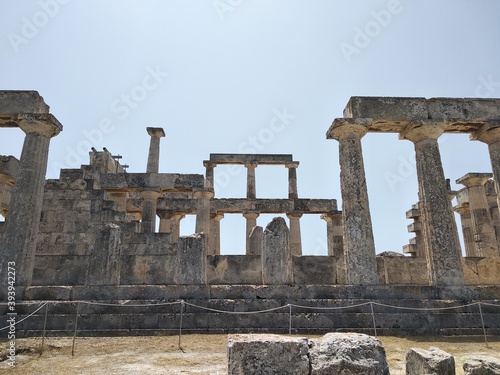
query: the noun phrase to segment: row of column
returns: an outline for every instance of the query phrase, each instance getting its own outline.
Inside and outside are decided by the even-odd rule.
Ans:
[[[419,190],[420,211],[422,219],[423,248],[427,258],[430,281],[431,285],[463,285],[465,281],[462,267],[460,246],[451,204],[441,161],[437,139],[444,131],[443,124],[428,120],[420,120],[411,122],[400,134],[400,138],[414,142]],[[373,235],[361,146],[361,138],[366,134],[371,123],[371,119],[338,119],[327,137],[339,140],[341,193],[343,202],[343,210],[346,274],[348,284],[377,284],[377,275]],[[488,124],[470,137],[488,143],[496,190],[500,192],[500,124]]]
[[[289,199],[298,199],[297,178],[296,170],[298,166],[298,162],[291,162],[289,163],[285,163],[285,166],[288,170],[288,195]],[[258,162],[251,162],[243,164],[247,170],[247,188],[246,193],[247,199],[256,199],[256,183],[255,172]],[[215,162],[205,161],[204,165],[206,168],[206,181],[205,188],[210,189],[214,189],[214,168],[218,165]]]

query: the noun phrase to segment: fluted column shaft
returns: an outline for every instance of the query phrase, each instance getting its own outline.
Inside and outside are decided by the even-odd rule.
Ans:
[[[361,139],[367,132],[367,125],[355,122],[345,121],[339,124],[330,131],[329,137],[339,141],[340,180],[341,184],[344,241],[346,270],[346,284],[363,285],[373,285],[378,283],[375,249],[364,167],[362,152]]]
[[[205,238],[208,244],[210,229],[210,200],[213,196],[213,192],[209,190],[200,190],[194,192],[194,198],[197,199],[197,208],[196,221],[195,228],[197,234],[202,232],[206,234]]]
[[[255,169],[257,165],[256,163],[246,163],[245,166],[247,169],[247,199],[256,199],[256,190],[255,173]]]
[[[474,233],[473,233],[471,216],[469,206],[468,204],[463,203],[460,205],[455,207],[454,210],[459,213],[460,217],[463,238],[464,242],[465,252],[467,257],[474,257],[478,256],[476,252],[476,247],[474,241]]]
[[[211,215],[210,242],[207,251],[207,255],[220,255],[220,221],[224,218],[224,214],[220,213],[212,214]]]
[[[50,139],[61,131],[61,127],[52,123],[27,120],[21,120],[18,125],[26,134],[21,155],[19,170],[13,190],[9,210],[9,214],[6,219],[4,234],[0,249],[0,274],[1,280],[0,285],[4,285],[7,281],[8,267],[14,265],[16,277],[16,286],[27,286],[31,285],[39,226],[43,200],[45,177],[47,166]]]
[[[288,170],[288,195],[289,199],[298,199],[297,177],[297,173],[296,172],[298,165],[298,163],[289,163],[285,164],[285,166]]]
[[[452,209],[448,194],[448,190],[440,155],[437,139],[443,132],[443,128],[438,124],[425,121],[411,123],[400,135],[400,138],[409,140],[414,143],[416,158],[417,176],[419,184],[419,191],[420,201],[419,205],[422,217],[422,231],[424,239],[424,248],[426,252],[429,276],[431,285],[461,285],[465,284],[461,258],[461,252]]]

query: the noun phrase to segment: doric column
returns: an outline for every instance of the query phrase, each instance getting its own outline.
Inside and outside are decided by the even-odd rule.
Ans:
[[[497,241],[497,245],[500,250],[500,212],[498,207],[497,196],[493,180],[489,180],[485,185],[485,189],[490,213],[493,223],[495,230]]]
[[[223,213],[210,214],[211,218],[210,225],[211,223],[210,234],[210,242],[207,251],[207,255],[220,255],[220,222],[224,217]]]
[[[159,160],[160,142],[160,138],[165,136],[164,130],[161,128],[147,127],[146,129],[148,133],[151,137],[148,158],[146,173],[158,173],[159,169]]]
[[[210,200],[213,196],[213,191],[209,190],[199,190],[194,192],[194,198],[197,199],[197,209],[195,230],[197,234],[202,232],[206,234],[205,238],[208,242],[210,235],[209,237],[210,229]]]
[[[346,277],[344,250],[343,243],[343,232],[342,217],[341,213],[329,213],[321,215],[321,219],[325,220],[327,224],[327,237],[328,255],[334,257],[336,277],[335,278],[337,284],[346,284],[345,276]]]
[[[417,174],[419,185],[420,210],[422,218],[422,230],[431,285],[463,285],[465,281],[462,267],[461,254],[459,242],[450,201],[448,197],[448,189],[442,166],[437,139],[444,132],[440,124],[421,120],[412,122],[400,134],[400,139],[406,139],[412,141],[415,147]]]
[[[412,208],[406,212],[406,219],[413,219],[413,223],[407,226],[408,232],[415,233],[415,237],[413,241],[411,239],[409,247],[414,250],[413,255],[415,257],[423,258],[426,256],[425,254],[422,235],[422,228],[421,215],[418,202],[412,206]]]
[[[185,216],[185,214],[180,212],[176,212],[175,214],[174,212],[173,218],[171,222],[171,243],[177,243],[179,242],[180,230],[180,222]]]
[[[468,203],[462,203],[454,207],[454,209],[460,216],[463,237],[466,256],[469,257],[477,257],[475,242],[474,241],[474,235],[472,227],[472,223],[470,211]]]
[[[255,172],[255,168],[257,167],[257,163],[245,163],[245,167],[247,168],[247,199],[256,199],[256,191]]]
[[[161,192],[155,191],[141,191],[142,200],[142,233],[154,233],[156,228],[156,213],[157,199],[161,196]]]
[[[336,119],[327,137],[339,140],[340,181],[341,186],[346,272],[346,283],[360,285],[373,285],[378,283],[377,271],[373,233],[362,153],[361,138],[367,133],[367,126],[370,120],[354,119]]]
[[[289,199],[298,199],[297,177],[296,170],[299,164],[298,162],[293,162],[295,163],[286,163],[285,166],[288,170],[288,195]]]
[[[485,190],[485,183],[493,176],[489,173],[469,173],[464,176],[456,180],[456,183],[466,186],[468,191],[468,195],[470,214],[474,235],[474,240],[476,244],[476,252],[477,256],[488,257],[493,257],[500,256],[499,250],[497,244],[494,225],[489,211],[489,207]]]
[[[16,273],[16,286],[29,286],[32,280],[37,238],[42,208],[45,177],[47,166],[50,139],[62,130],[62,125],[50,115],[26,115],[26,117],[19,120],[18,125],[26,134],[21,155],[19,170],[13,190],[8,215],[6,220],[3,238],[0,248],[0,285],[6,285],[9,265],[14,265]]]
[[[216,165],[215,163],[204,161],[204,165],[206,168],[205,187],[207,189],[213,189],[214,187],[214,168]]]
[[[301,256],[302,254],[301,234],[300,225],[300,219],[303,214],[298,212],[295,212],[287,214],[290,224],[290,244],[292,256]]]
[[[246,212],[242,214],[245,217],[246,221],[246,255],[250,255],[253,254],[253,249],[251,249],[250,235],[252,230],[256,225],[257,227],[257,220],[256,220],[260,214],[261,213],[255,212]]]
[[[159,229],[159,233],[171,233],[172,227],[172,221],[174,216],[174,212],[166,212],[162,211],[164,212],[158,212],[157,215],[159,216],[160,220]]]

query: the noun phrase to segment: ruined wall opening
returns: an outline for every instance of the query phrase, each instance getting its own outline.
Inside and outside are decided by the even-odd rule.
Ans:
[[[288,199],[288,169],[281,165],[260,165],[255,169],[256,173],[256,198],[273,198]]]
[[[327,223],[321,219],[321,214],[304,214],[300,220],[301,226],[302,248],[302,255],[309,255],[324,256],[328,255],[327,234]]]
[[[215,198],[247,198],[247,170],[243,165],[227,164],[221,164],[214,168],[214,186]]]
[[[182,236],[186,236],[191,235],[195,233],[196,223],[196,215],[192,214],[188,214],[181,220],[180,221],[180,227],[179,225],[180,231],[180,235]]]
[[[220,255],[245,255],[246,251],[246,219],[240,214],[228,214],[226,213],[220,223]]]

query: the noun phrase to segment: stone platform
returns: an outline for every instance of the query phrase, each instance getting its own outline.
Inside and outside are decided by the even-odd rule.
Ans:
[[[374,334],[373,318],[378,335],[483,335],[479,305],[475,302],[482,301],[481,310],[486,332],[491,335],[500,335],[500,287],[363,286],[308,285],[290,286],[282,285],[264,286],[235,285],[187,286],[144,286],[98,287],[31,287],[26,290],[26,299],[16,305],[18,320],[34,311],[45,301],[49,301],[46,327],[47,335],[60,336],[72,336],[74,332],[76,315],[78,309],[77,335],[82,336],[178,335],[182,310],[182,331],[186,333],[255,333],[259,332],[282,333],[301,333],[319,334],[335,331],[344,331]],[[17,337],[42,336],[45,314],[45,307],[27,319],[17,325]],[[1,305],[0,310],[3,316],[1,327],[6,326],[6,307]],[[249,313],[263,310],[272,310],[258,313]],[[1,331],[1,337],[5,336],[7,331]]]

